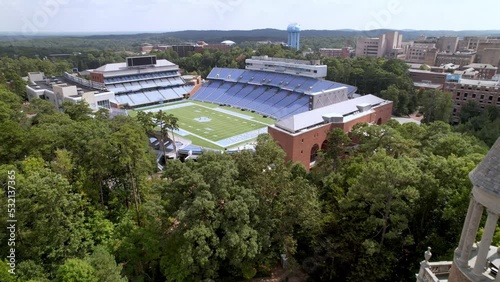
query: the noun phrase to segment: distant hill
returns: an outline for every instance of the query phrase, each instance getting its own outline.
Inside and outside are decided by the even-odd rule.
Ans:
[[[228,39],[236,42],[249,41],[286,41],[287,33],[285,30],[271,29],[256,29],[254,30],[190,30],[160,33],[149,33],[127,34],[120,33],[101,35],[75,34],[65,33],[57,34],[53,33],[49,34],[41,34],[37,36],[28,37],[18,34],[12,34],[0,33],[0,40],[7,40],[60,37],[76,37],[90,39],[119,39],[148,40],[154,38],[159,38],[163,37],[176,38],[186,41],[193,41],[202,40],[211,43],[220,42]],[[399,30],[403,35],[404,40],[409,40],[414,39],[423,34],[428,37],[449,36],[457,36],[461,37],[468,36],[500,36],[500,30],[466,30],[462,31],[440,30]],[[387,29],[382,29],[366,31],[344,29],[340,30],[304,30],[300,33],[302,37],[346,37],[377,36],[391,30]]]

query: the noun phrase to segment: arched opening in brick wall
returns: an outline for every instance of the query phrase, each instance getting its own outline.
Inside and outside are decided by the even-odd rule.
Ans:
[[[328,140],[324,140],[321,146],[321,150],[323,151],[327,149],[328,147]]]
[[[310,159],[310,161],[311,163],[316,161],[317,155],[319,149],[319,145],[318,144],[314,144],[311,150]]]
[[[382,124],[382,120],[380,117],[377,121],[377,125],[381,125]]]

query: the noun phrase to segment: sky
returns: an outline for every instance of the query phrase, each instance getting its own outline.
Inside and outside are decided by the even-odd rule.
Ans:
[[[299,23],[303,29],[349,29],[366,30],[384,28],[395,29],[442,30],[500,30],[498,15],[500,8],[500,0],[482,0],[474,2],[459,0],[326,0],[139,0],[0,0],[0,32],[12,32],[33,35],[50,32],[89,33],[134,32],[161,32],[185,30],[246,30],[266,28],[286,29],[287,25],[294,22]]]

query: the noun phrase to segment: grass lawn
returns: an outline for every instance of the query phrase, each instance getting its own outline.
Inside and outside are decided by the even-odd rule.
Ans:
[[[266,127],[270,124],[274,124],[275,120],[262,117],[261,115],[228,107],[221,107],[218,105],[189,100],[187,101],[160,105],[144,108],[138,110],[149,110],[178,105],[190,102],[192,105],[182,107],[166,109],[166,112],[175,115],[179,120],[179,128],[188,133],[192,133],[182,137],[192,140],[194,145],[215,149],[224,149],[224,147],[211,142],[214,142]],[[137,111],[129,111],[129,116],[136,116]],[[247,140],[238,144],[241,145],[253,140]],[[251,118],[238,117],[238,114],[247,116]],[[228,112],[217,111],[215,108],[219,108]],[[230,146],[233,147],[239,145],[237,144]]]
[[[258,129],[266,126],[266,125],[232,115],[216,111],[212,109],[196,105],[168,110],[168,112],[179,118],[179,127],[184,130],[213,141],[217,141]]]

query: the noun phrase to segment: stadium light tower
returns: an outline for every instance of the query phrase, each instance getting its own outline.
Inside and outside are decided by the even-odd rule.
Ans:
[[[289,25],[288,25],[287,29],[288,33],[288,45],[291,49],[292,48],[299,50],[300,48],[300,29],[301,31],[300,25],[297,24],[297,23],[293,23]]]

